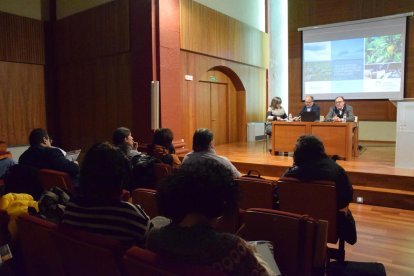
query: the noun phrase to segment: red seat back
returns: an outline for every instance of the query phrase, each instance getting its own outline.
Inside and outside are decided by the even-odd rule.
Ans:
[[[64,271],[62,261],[55,245],[52,234],[58,226],[56,224],[40,218],[26,214],[22,214],[16,219],[17,227],[17,239],[21,249],[27,275],[64,275]]]
[[[119,267],[119,260],[124,252],[125,248],[119,241],[103,236],[72,228],[66,225],[60,225],[54,233],[53,232],[57,248],[62,258],[63,265],[66,275],[89,275],[112,276],[121,275]]]
[[[316,265],[319,268],[324,266],[326,238],[325,228],[319,228],[319,224],[313,219],[309,217],[275,210],[257,208],[253,208],[247,210],[243,216],[243,224],[238,233],[243,238],[250,241],[259,240],[266,240],[271,242],[274,246],[274,257],[282,275],[311,275]]]
[[[134,246],[126,252],[121,261],[122,273],[127,276],[133,276],[137,275],[146,276],[158,275],[163,276],[176,275],[189,276],[195,275],[199,276],[218,275],[223,275],[225,274],[206,266],[192,265],[178,262],[162,257],[151,251]]]
[[[153,189],[139,188],[133,191],[131,196],[132,200],[132,203],[140,205],[148,216],[151,218],[153,218],[159,215],[158,206],[157,207],[156,196],[157,191]]]
[[[241,177],[234,179],[240,190],[240,195],[239,208],[246,210],[250,208],[263,208],[272,209],[273,203],[273,190],[276,185],[276,182],[271,180],[258,178],[248,177]]]
[[[338,241],[337,228],[337,214],[336,191],[336,186],[334,181],[311,181],[313,182],[299,181],[298,179],[285,177],[278,180],[279,193],[280,210],[300,214],[307,214],[316,219],[322,219],[328,221],[329,225],[328,236],[328,243],[335,243]]]
[[[44,190],[48,190],[51,188],[56,186],[71,193],[73,193],[73,186],[72,181],[69,175],[65,172],[57,171],[58,170],[44,169],[40,169],[39,172],[39,177],[41,185],[42,186]]]

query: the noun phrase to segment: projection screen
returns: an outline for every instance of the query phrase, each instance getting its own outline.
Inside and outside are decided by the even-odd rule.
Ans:
[[[307,95],[312,95],[317,100],[331,100],[338,96],[343,96],[347,99],[379,99],[404,98],[404,69],[406,30],[406,17],[413,14],[398,15],[312,27],[301,28],[303,40],[302,49],[302,100]]]

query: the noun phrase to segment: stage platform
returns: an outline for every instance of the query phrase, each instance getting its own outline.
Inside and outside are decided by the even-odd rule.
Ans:
[[[361,143],[362,148],[359,152],[359,156],[348,161],[340,160],[337,161],[346,171],[354,188],[354,202],[360,196],[365,204],[397,208],[403,209],[414,210],[414,169],[399,169],[394,167],[395,151],[395,144],[391,143],[375,143],[371,142]],[[275,156],[270,154],[268,147],[265,141],[255,141],[257,142],[235,143],[214,146],[219,155],[226,156],[242,173],[246,173],[250,170],[258,170],[264,178],[268,178],[275,179],[279,178],[288,167],[292,166],[293,162],[292,152],[287,156]]]

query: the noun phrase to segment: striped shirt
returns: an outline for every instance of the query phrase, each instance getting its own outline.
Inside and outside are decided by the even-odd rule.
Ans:
[[[142,210],[140,206],[126,202],[121,201],[100,203],[80,198],[75,198],[66,205],[62,223],[78,228],[82,230],[107,236],[120,241],[126,244],[132,244],[142,246],[145,241],[145,236],[149,226],[149,216]]]

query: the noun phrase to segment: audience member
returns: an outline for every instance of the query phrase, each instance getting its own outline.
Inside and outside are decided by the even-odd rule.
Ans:
[[[348,207],[353,198],[353,188],[344,169],[333,160],[326,155],[323,143],[316,137],[312,135],[304,135],[299,137],[294,149],[294,165],[285,172],[283,176],[286,177],[293,177],[304,181],[321,180],[327,180],[336,182],[337,202],[338,215],[339,214],[344,218],[349,219],[354,222],[351,212]],[[344,237],[355,236],[347,240],[348,242],[352,244],[356,242],[356,233],[342,233]],[[343,221],[343,225],[339,225],[339,233],[340,235],[342,230],[349,229],[349,225],[346,225]],[[346,220],[344,219],[340,219],[339,222]]]
[[[11,158],[6,157],[1,159],[0,160],[0,179],[2,179],[9,169],[11,167],[17,163]]]
[[[344,121],[344,117],[347,122],[353,122],[355,121],[355,117],[353,113],[353,109],[352,106],[346,104],[343,96],[337,96],[335,100],[335,105],[330,107],[328,113],[325,118],[325,121],[329,121],[338,122]]]
[[[138,143],[134,141],[130,129],[129,129],[125,127],[119,127],[113,132],[112,141],[114,145],[118,147],[125,153],[128,158],[128,159],[132,159],[135,156],[140,154],[141,153],[137,150],[138,148]]]
[[[168,128],[159,128],[154,133],[152,144],[148,148],[148,153],[153,156],[159,159],[164,163],[168,164],[176,168],[177,168],[181,165],[181,161],[175,153],[175,149],[172,143],[173,139],[173,135],[172,131]]]
[[[271,122],[275,120],[282,120],[288,118],[284,109],[281,105],[282,101],[280,97],[274,97],[271,102],[266,114],[266,118],[267,120],[265,128],[266,128],[266,133],[271,136],[272,128]]]
[[[65,172],[69,174],[75,182],[74,184],[76,185],[79,172],[79,166],[77,161],[70,161],[66,159],[64,155],[60,149],[52,146],[52,142],[46,130],[39,128],[37,128],[32,130],[29,137],[30,147],[20,156],[19,160],[19,164],[29,166],[40,169],[51,169]]]
[[[214,149],[213,135],[212,131],[206,128],[201,128],[196,130],[193,136],[193,151],[189,153],[184,157],[183,161],[183,165],[190,165],[202,161],[206,159],[211,159],[216,161],[224,166],[231,171],[233,177],[240,177],[241,173],[237,169],[226,157],[217,155]]]
[[[144,237],[150,224],[148,215],[137,205],[122,201],[120,199],[122,188],[129,180],[131,169],[130,164],[128,160],[120,149],[113,146],[107,142],[95,144],[87,153],[82,164],[80,176],[80,193],[71,199],[66,207],[62,221],[62,223],[87,231],[108,236],[127,244],[144,245]]]
[[[305,97],[305,103],[303,107],[299,113],[298,117],[295,117],[294,120],[295,121],[299,120],[301,115],[306,112],[315,112],[315,115],[316,121],[319,121],[320,115],[320,107],[315,103],[314,102],[314,97],[309,95]]]
[[[201,265],[206,265],[230,275],[261,275],[266,273],[265,267],[259,262],[250,246],[242,239],[234,234],[217,232],[214,227],[217,218],[228,212],[236,212],[238,189],[229,170],[217,162],[207,159],[203,162],[194,163],[190,166],[183,166],[176,172],[165,180],[159,188],[157,199],[160,213],[173,221],[166,226],[152,229],[149,233],[147,241],[147,248],[167,257],[184,262]]]

